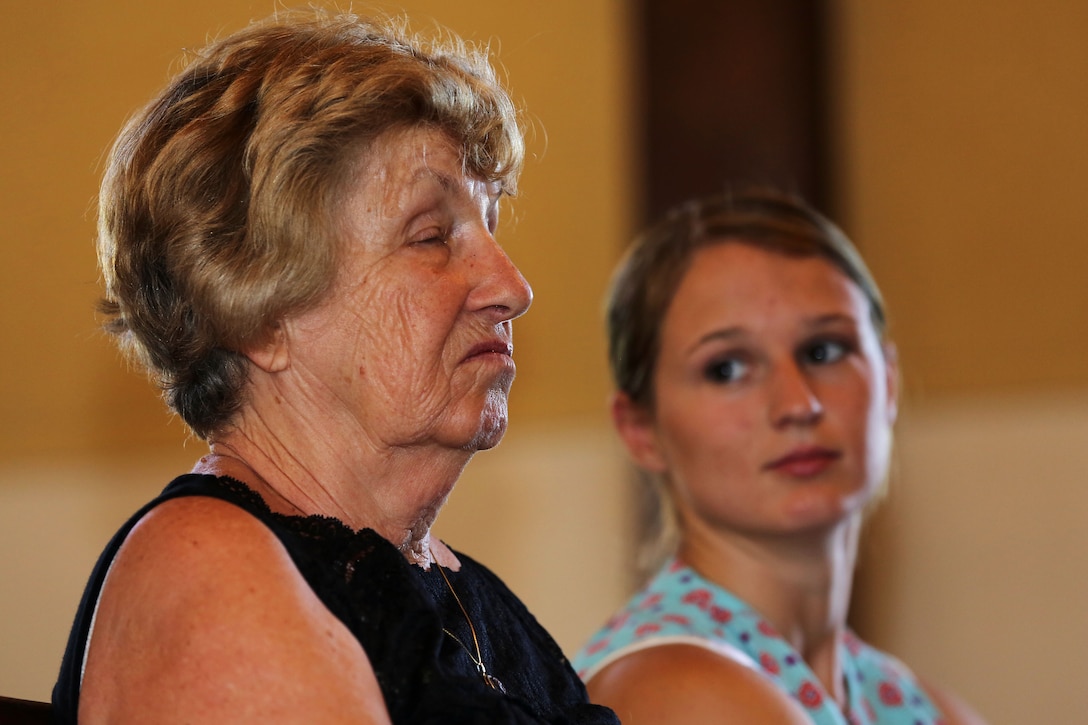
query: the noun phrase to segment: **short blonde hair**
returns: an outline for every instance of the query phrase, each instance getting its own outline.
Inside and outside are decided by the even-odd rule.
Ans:
[[[525,152],[514,103],[497,79],[485,49],[472,47],[449,33],[429,42],[408,34],[403,22],[310,12],[280,14],[206,46],[121,132],[112,150],[100,192],[98,251],[105,287],[106,327],[146,366],[163,390],[167,403],[203,438],[227,424],[243,403],[249,363],[240,352],[261,340],[284,315],[316,304],[330,288],[339,252],[339,206],[362,152],[379,136],[394,129],[424,126],[442,129],[460,148],[467,173],[499,183],[505,193],[514,195]]]

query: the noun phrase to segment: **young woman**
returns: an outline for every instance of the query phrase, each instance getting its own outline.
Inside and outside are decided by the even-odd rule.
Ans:
[[[623,722],[881,724],[980,723],[979,717],[889,656],[861,642],[845,625],[863,513],[884,486],[897,407],[896,350],[886,338],[882,298],[861,258],[840,230],[796,199],[763,191],[698,200],[679,208],[638,240],[618,271],[609,302],[610,357],[617,388],[612,405],[613,420],[631,456],[658,484],[667,561],[653,578],[586,646],[574,663],[588,683],[592,700],[613,707]]]

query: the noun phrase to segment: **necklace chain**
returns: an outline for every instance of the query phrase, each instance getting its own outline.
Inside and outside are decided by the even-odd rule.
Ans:
[[[506,693],[505,687],[499,679],[488,672],[483,660],[475,628],[464,606],[441,565],[435,559],[435,564],[447,587],[461,611],[469,627],[475,650],[475,657],[465,643],[448,629],[443,626],[443,632],[461,646],[475,665],[479,674],[485,683],[493,689]]]

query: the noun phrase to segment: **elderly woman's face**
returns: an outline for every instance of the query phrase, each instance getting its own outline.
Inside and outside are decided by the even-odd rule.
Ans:
[[[895,416],[895,371],[871,323],[867,298],[851,280],[825,259],[789,257],[742,243],[725,242],[698,250],[663,319],[660,354],[655,373],[655,406],[644,431],[653,445],[640,463],[667,476],[685,525],[775,535],[833,526],[862,508],[882,482],[888,463],[891,424]]]
[[[386,134],[368,148],[342,214],[346,238],[334,287],[323,305],[286,322],[292,366],[307,395],[337,431],[379,448],[434,444],[470,450],[490,448],[500,440],[507,425],[507,396],[515,374],[511,320],[526,312],[532,298],[531,288],[494,239],[499,200],[497,185],[464,175],[460,154],[445,134],[435,129],[415,128]]]

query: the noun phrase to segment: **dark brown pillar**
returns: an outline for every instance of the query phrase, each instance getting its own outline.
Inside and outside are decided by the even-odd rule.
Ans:
[[[825,44],[826,10],[823,0],[641,0],[642,85],[641,92],[645,171],[644,223],[683,199],[741,185],[768,183],[799,193],[822,210],[833,214],[834,195],[828,175],[828,149]]]

